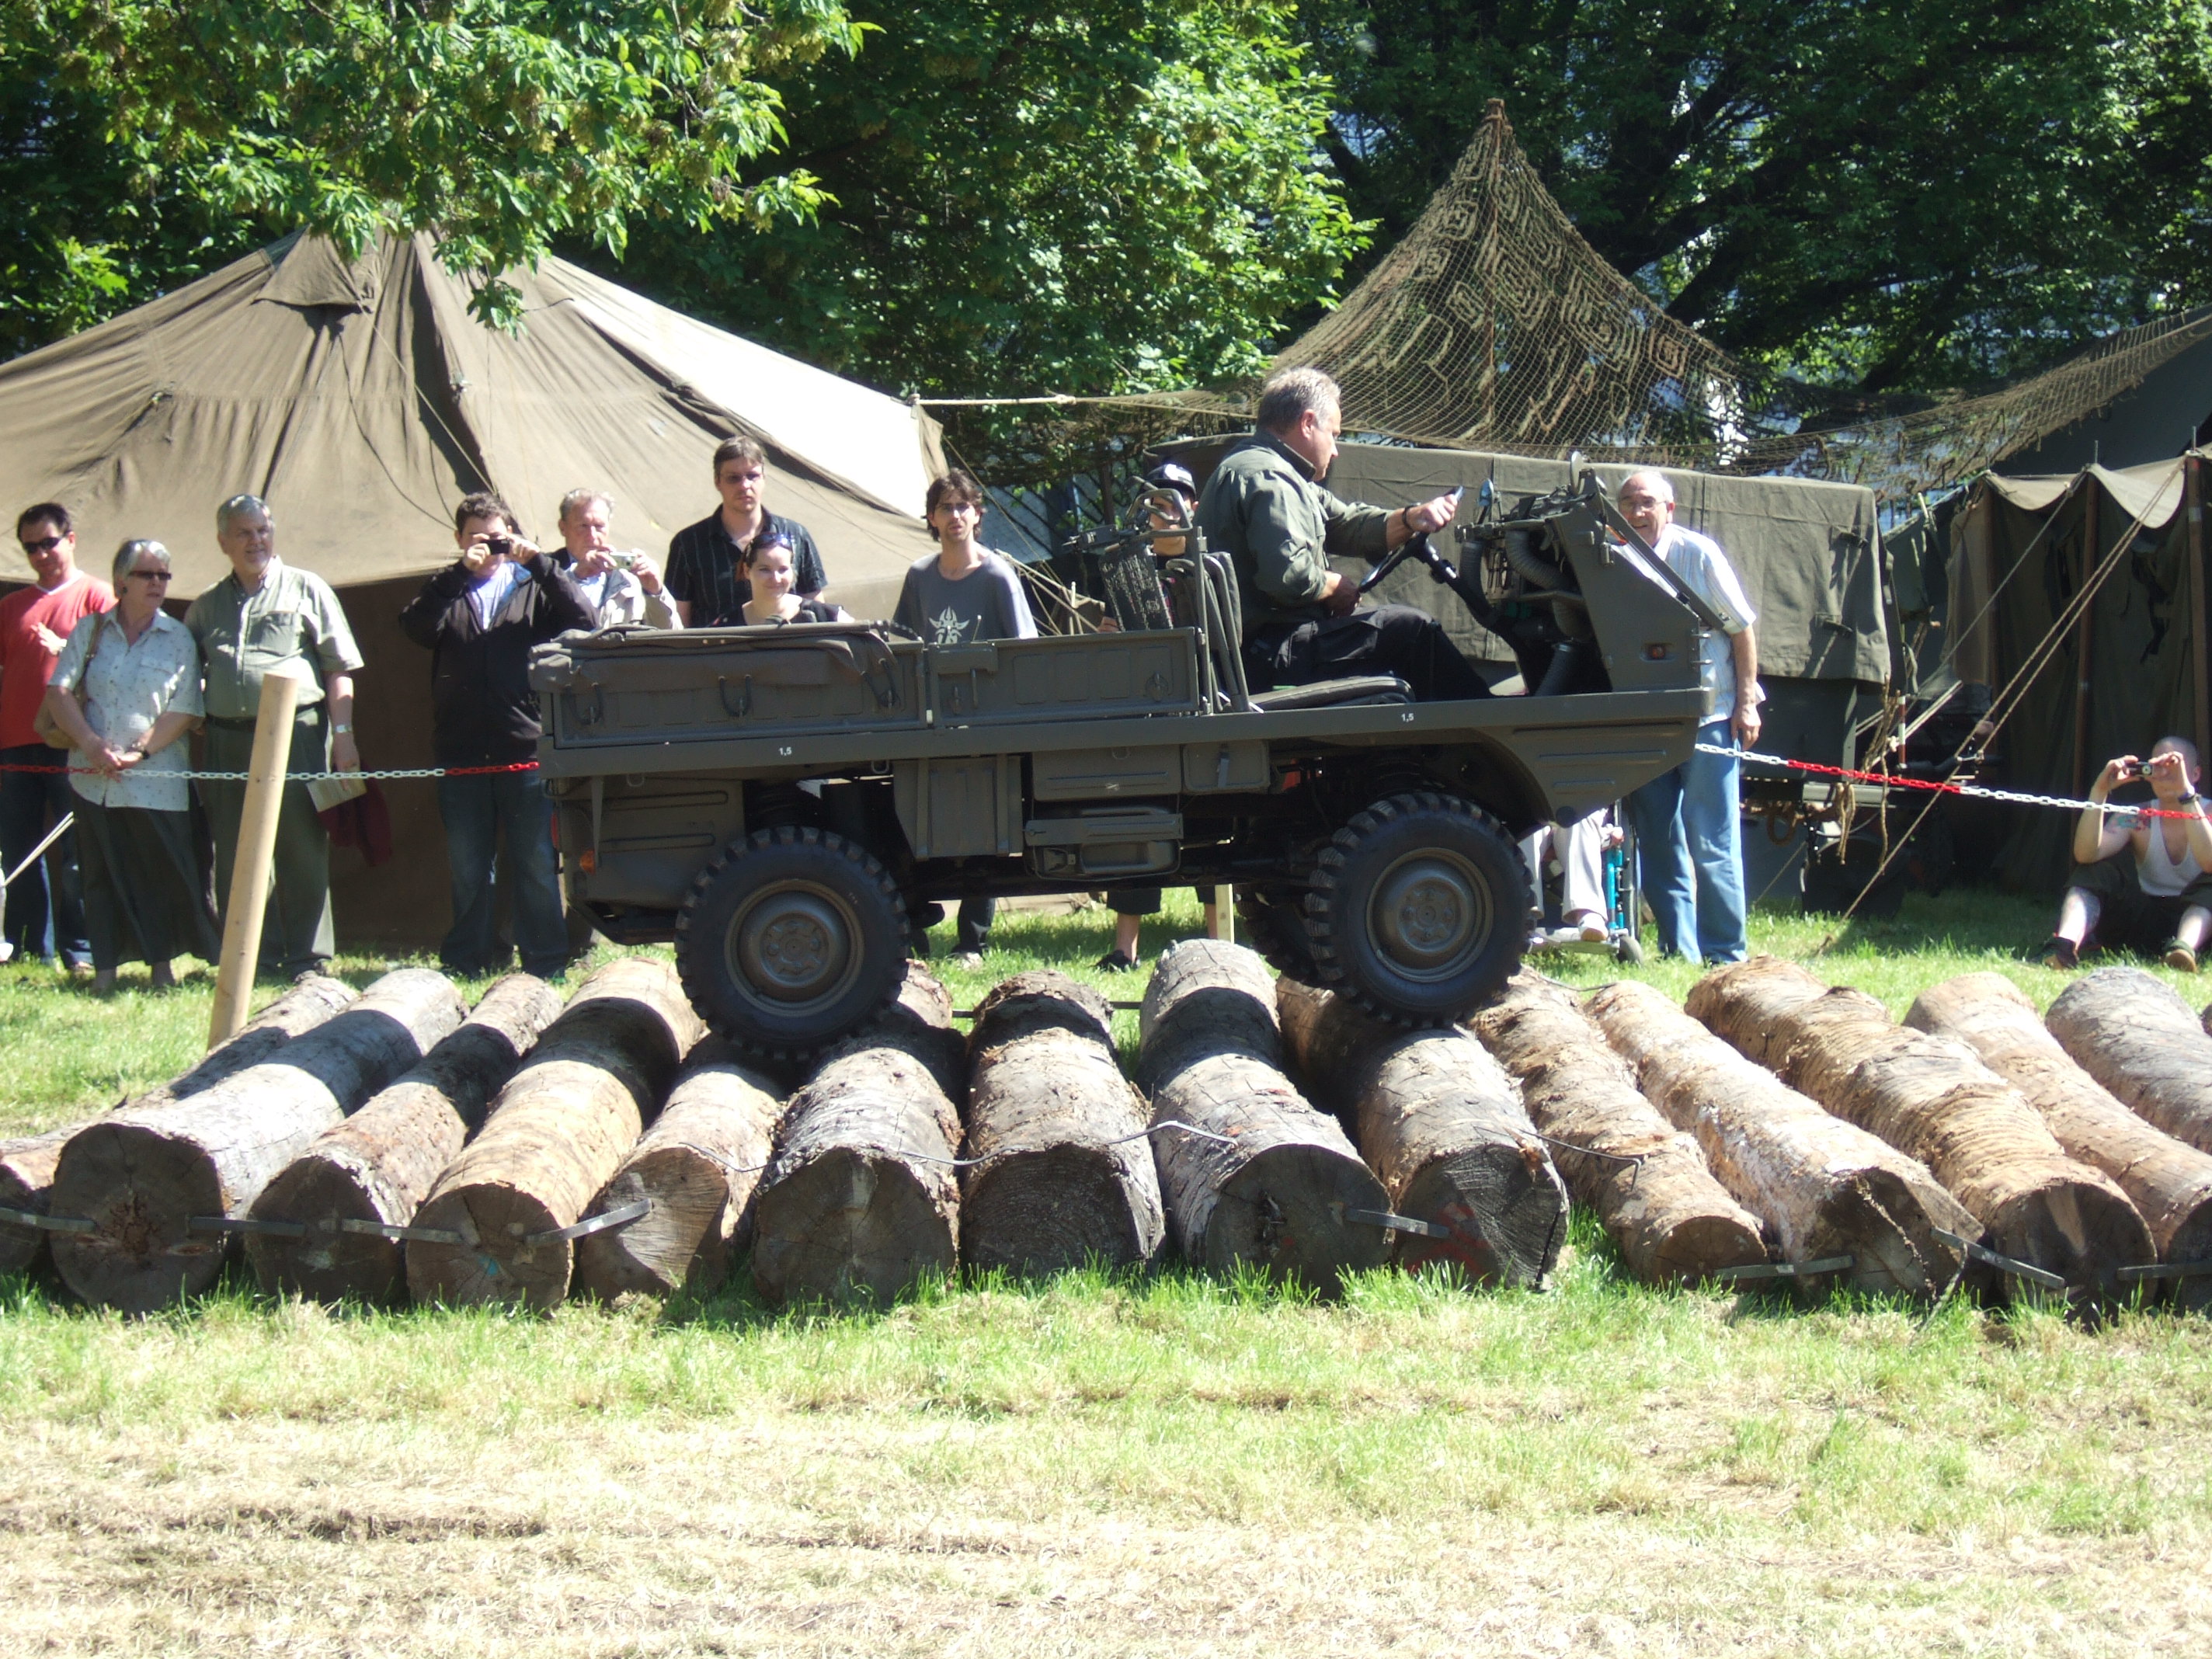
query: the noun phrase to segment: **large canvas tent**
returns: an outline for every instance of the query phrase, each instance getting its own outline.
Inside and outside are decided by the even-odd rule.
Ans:
[[[586,484],[613,495],[616,542],[662,552],[672,531],[713,509],[710,453],[724,436],[753,434],[770,455],[769,503],[809,526],[822,550],[835,596],[860,614],[887,614],[904,567],[932,546],[920,517],[927,480],[944,465],[936,424],[921,410],[672,312],[562,260],[510,276],[523,294],[525,326],[513,335],[484,327],[468,314],[469,288],[439,265],[431,238],[387,239],[353,261],[319,238],[289,237],[113,321],[0,366],[0,475],[13,511],[38,500],[61,500],[78,520],[80,562],[100,572],[123,538],[161,538],[176,556],[175,601],[187,600],[228,569],[214,538],[213,508],[225,496],[248,490],[270,501],[280,556],[332,581],[366,654],[357,720],[365,763],[376,768],[429,764],[428,656],[398,633],[397,615],[426,575],[453,558],[451,509],[464,494],[489,487],[514,504],[526,534],[549,543],[560,495]],[[346,944],[417,946],[436,941],[446,924],[446,870],[430,785],[390,786],[398,857],[374,872],[336,854],[337,927]],[[12,540],[0,555],[0,584],[30,578]]]
[[[2212,752],[2212,681],[2208,681],[2208,594],[2204,511],[2208,451],[2200,449],[2132,468],[2088,467],[2070,475],[1988,476],[1975,486],[1950,524],[1951,667],[1961,682],[1989,687],[2002,720],[1987,776],[2015,789],[2078,798],[2106,760],[2124,751],[2143,755],[2160,735],[2179,733]],[[2006,887],[2056,895],[2067,869],[2074,814],[2046,808],[2021,808],[2006,813],[1994,850],[1994,872]],[[2106,572],[2077,617],[2069,608],[2100,569]]]

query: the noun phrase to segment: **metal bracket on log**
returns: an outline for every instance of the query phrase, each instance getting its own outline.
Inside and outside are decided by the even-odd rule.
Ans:
[[[258,1218],[197,1217],[189,1218],[186,1230],[192,1232],[257,1233],[291,1238],[305,1237],[312,1231],[337,1231],[461,1246],[468,1242],[459,1233],[448,1230],[416,1228],[353,1218],[327,1218],[313,1223]],[[93,1224],[86,1223],[83,1230],[90,1231]]]
[[[1347,1221],[1430,1237],[1449,1238],[1454,1235],[1449,1228],[1417,1218],[1386,1212],[1365,1210],[1348,1210],[1344,1212]]]
[[[2123,1282],[2159,1279],[2175,1279],[2212,1273],[2212,1260],[2123,1266],[2115,1269],[2115,1278]]]
[[[2068,1288],[2067,1281],[2060,1275],[1995,1251],[1976,1242],[1941,1229],[1932,1228],[1929,1230],[1934,1237],[1958,1248],[1967,1256],[2048,1289],[2063,1291]]]
[[[578,1222],[567,1227],[526,1235],[522,1242],[530,1246],[562,1240],[573,1240],[632,1223],[644,1216],[651,1210],[651,1201],[647,1199]]]
[[[1706,1276],[1710,1280],[1726,1283],[1773,1279],[1802,1278],[1847,1270],[1856,1266],[1856,1256],[1850,1254],[1802,1262],[1788,1261],[1747,1265],[1717,1270]]]
[[[0,1206],[0,1221],[39,1230],[72,1233],[89,1233],[96,1231],[97,1223],[87,1218],[60,1217]]]
[[[470,1242],[459,1231],[447,1229],[422,1228],[346,1218],[336,1221],[337,1231],[350,1233],[374,1236],[397,1240],[421,1242],[461,1247]]]
[[[258,1233],[286,1237],[304,1237],[308,1231],[307,1223],[251,1218],[215,1217],[200,1216],[187,1218],[186,1230],[191,1233]]]

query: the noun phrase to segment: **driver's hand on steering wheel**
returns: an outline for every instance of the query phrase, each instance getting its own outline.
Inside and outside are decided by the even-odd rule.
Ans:
[[[1456,515],[1460,497],[1458,492],[1449,492],[1404,509],[1405,522],[1409,536],[1434,532],[1451,524]]]
[[[1336,571],[1331,571],[1322,597],[1322,603],[1331,616],[1347,616],[1356,608],[1361,596],[1358,582]]]

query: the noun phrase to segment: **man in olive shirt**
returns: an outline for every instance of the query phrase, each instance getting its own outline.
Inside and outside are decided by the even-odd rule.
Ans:
[[[283,664],[299,662],[307,672],[295,719],[288,765],[294,773],[357,769],[360,761],[353,733],[353,672],[364,665],[335,593],[321,577],[284,565],[273,553],[273,522],[264,501],[241,494],[217,508],[217,536],[233,573],[194,599],[185,618],[202,654],[207,727],[204,765],[210,771],[245,771],[250,761],[263,678]],[[306,784],[294,781],[284,786],[259,961],[289,979],[323,966],[333,952],[334,937],[329,893],[328,840]],[[215,840],[219,901],[227,915],[246,787],[242,782],[203,781],[198,785]]]
[[[1227,452],[1204,488],[1196,514],[1210,546],[1231,555],[1243,592],[1246,671],[1255,689],[1362,675],[1395,674],[1407,682],[1417,701],[1486,698],[1489,688],[1430,615],[1408,605],[1358,608],[1358,581],[1331,568],[1328,556],[1337,553],[1376,559],[1414,535],[1443,529],[1457,511],[1455,495],[1391,510],[1344,502],[1322,486],[1340,434],[1339,390],[1328,374],[1310,368],[1282,371],[1263,386],[1256,413],[1258,430]]]

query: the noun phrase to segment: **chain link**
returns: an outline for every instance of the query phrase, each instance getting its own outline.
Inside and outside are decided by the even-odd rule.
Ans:
[[[1857,782],[2077,811],[2095,809],[2118,816],[2191,820],[2197,813],[2151,806],[2106,803],[1996,788],[1985,786],[1901,777],[1784,757],[1734,747],[1700,743],[1695,746],[1701,752]]]

